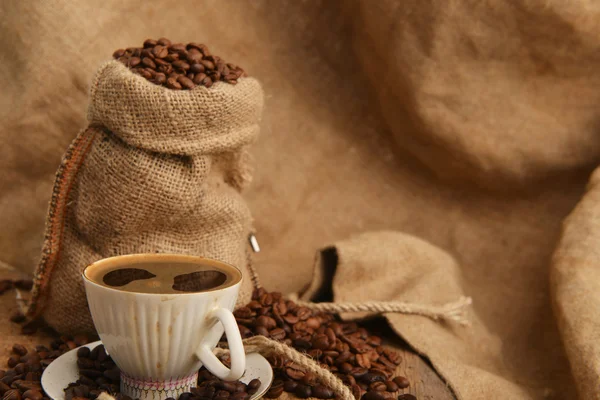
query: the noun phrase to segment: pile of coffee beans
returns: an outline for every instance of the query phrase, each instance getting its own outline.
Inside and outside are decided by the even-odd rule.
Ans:
[[[243,69],[231,63],[227,63],[217,56],[212,55],[206,45],[191,42],[187,44],[173,43],[168,39],[162,38],[157,40],[147,39],[140,48],[133,47],[116,50],[112,56],[127,66],[135,73],[139,74],[153,83],[177,90],[189,90],[199,85],[209,88],[214,82],[221,81],[231,84],[236,84],[239,78],[246,75]]]
[[[356,323],[339,321],[334,315],[325,313],[316,313],[289,300],[285,300],[280,293],[269,293],[261,289],[254,292],[250,303],[234,312],[243,337],[262,335],[282,342],[308,355],[337,376],[350,387],[356,399],[371,400],[396,399],[403,400],[416,399],[412,394],[397,394],[400,390],[409,387],[409,382],[405,377],[399,376],[394,377],[396,369],[402,360],[399,354],[382,346],[382,338],[371,335]],[[313,374],[304,370],[298,365],[282,356],[272,356],[269,360],[275,371],[275,379],[265,398],[278,398],[284,391],[291,393],[300,398],[330,399],[334,397],[333,393],[328,387],[321,385]]]
[[[29,350],[24,346],[16,343],[12,348],[12,353],[7,362],[9,368],[6,370],[0,370],[0,397],[4,400],[50,400],[45,396],[41,387],[41,376],[46,367],[55,359],[64,353],[79,346],[87,343],[87,337],[83,336],[78,336],[73,338],[67,337],[62,337],[57,339],[52,342],[50,348],[41,345],[36,347],[35,351]]]
[[[82,347],[77,350],[77,363],[80,376],[78,380],[70,384],[65,389],[65,400],[71,400],[75,398],[95,399],[100,393],[105,392],[112,394],[118,393],[120,389],[120,371],[112,359],[106,352],[103,345],[100,345],[91,350],[87,347]]]
[[[199,373],[198,387],[191,389],[191,393],[185,393],[180,396],[178,400],[193,400],[216,399],[247,400],[258,390],[261,385],[261,381],[257,379],[253,379],[247,384],[240,382],[226,382],[221,380],[210,373],[207,369],[202,368]]]
[[[31,279],[2,279],[0,282],[0,295],[4,294],[9,291],[16,289],[26,291],[32,290],[33,282]],[[19,309],[10,316],[10,321],[17,323],[22,324],[21,333],[28,335],[35,333],[40,328],[44,326],[40,321],[30,321],[26,322],[26,317]]]
[[[410,382],[404,377],[395,375],[396,368],[402,361],[399,354],[382,346],[381,338],[368,333],[366,329],[353,322],[342,322],[331,314],[314,312],[289,300],[285,300],[280,293],[269,293],[261,289],[254,292],[252,302],[234,312],[243,337],[262,335],[282,342],[308,355],[337,376],[350,387],[356,399],[369,400],[395,399],[402,400],[416,400],[415,395],[398,393],[408,387]],[[61,337],[51,342],[50,348],[39,345],[32,352],[20,344],[13,345],[12,354],[7,362],[9,369],[0,371],[0,399],[5,400],[49,400],[41,389],[41,374],[50,363],[65,352],[88,343],[87,336]],[[65,389],[66,400],[94,399],[104,390],[120,400],[132,400],[119,393],[120,372],[101,345],[92,350],[83,347],[78,350],[78,366],[80,370],[80,378]],[[275,373],[275,378],[265,397],[274,399],[287,392],[299,398],[333,399],[334,395],[331,389],[321,384],[314,375],[281,355],[268,357]],[[223,382],[202,368],[199,374],[198,387],[180,396],[178,400],[231,399],[249,399],[261,384],[257,379],[246,385],[239,382]],[[10,287],[17,287],[17,283],[11,280]]]
[[[102,392],[106,392],[116,397],[117,400],[133,400],[127,396],[120,394],[120,371],[111,358],[106,352],[102,344],[91,350],[86,347],[81,347],[77,352],[80,377],[77,381],[70,384],[65,390],[65,400],[73,400],[94,399]],[[241,382],[223,382],[203,368],[199,372],[198,385],[189,392],[180,395],[179,400],[199,400],[218,399],[247,400],[255,393],[262,383],[257,379],[251,381],[247,385]]]

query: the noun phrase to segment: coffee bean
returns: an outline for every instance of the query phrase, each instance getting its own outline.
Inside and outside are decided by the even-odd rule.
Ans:
[[[198,85],[203,84],[204,80],[208,77],[203,73],[197,73],[194,77],[193,82]]]
[[[24,314],[19,311],[17,311],[12,314],[11,313],[10,319],[11,321],[16,323],[20,323],[24,322],[26,318]]]
[[[215,66],[214,63],[208,60],[203,59],[198,62],[204,66],[206,70],[214,70]],[[269,305],[262,302],[260,302],[266,305]]]
[[[140,64],[142,60],[138,57],[133,57],[129,58],[127,65],[130,67],[134,67]]]
[[[7,364],[9,368],[13,368],[19,363],[20,359],[18,356],[12,356],[8,359]]]
[[[7,384],[1,381],[0,382],[0,395],[4,396],[3,395],[8,391],[11,390],[10,386]]]
[[[83,386],[74,386],[73,389],[73,393],[74,397],[84,397],[85,395],[85,391],[83,388]]]
[[[166,78],[167,79],[164,73],[160,72],[155,75],[154,80],[155,83],[161,85],[166,82]]]
[[[160,38],[157,40],[157,44],[159,44],[163,46],[169,46],[171,45],[171,41],[169,39],[165,38]]]
[[[221,80],[221,74],[217,71],[212,71],[209,76],[213,81],[217,81]]]
[[[314,338],[312,343],[312,347],[315,348],[323,350],[328,349],[330,344],[328,339],[326,335],[319,335]]]
[[[152,55],[156,58],[160,59],[164,58],[168,55],[168,51],[167,47],[159,45],[158,45],[152,48]]]
[[[288,377],[295,380],[299,380],[303,378],[306,373],[305,372],[301,367],[293,363],[287,368],[285,370]]]
[[[19,356],[25,356],[28,352],[28,350],[23,345],[19,344],[14,344],[11,351]]]
[[[309,340],[300,338],[298,339],[296,339],[292,342],[294,346],[295,347],[302,350],[306,350],[310,349],[312,344],[311,343]]]
[[[2,399],[3,400],[21,400],[21,394],[18,390],[14,389],[13,389],[6,391]]]
[[[408,394],[403,394],[399,395],[397,399],[400,400],[417,400],[417,399],[414,395],[410,394],[406,393]]]
[[[310,386],[301,384],[300,385],[299,384],[294,392],[295,396],[299,398],[307,398],[311,397],[312,392],[312,388]]]
[[[99,378],[104,375],[103,374],[102,372],[94,369],[81,369],[79,370],[80,374],[93,379]]]
[[[77,353],[77,357],[80,358],[86,358],[90,356],[91,350],[87,347],[82,347],[78,349]]]
[[[262,326],[270,330],[270,329],[274,329],[276,326],[276,321],[272,318],[264,315],[257,318],[256,325],[258,326]]]
[[[309,328],[316,329],[320,328],[321,324],[320,320],[318,318],[314,317],[311,317],[306,320],[306,323]]]
[[[120,380],[120,371],[117,369],[110,369],[112,370],[107,370],[103,372],[104,377],[105,377],[113,382],[119,382]]]
[[[175,53],[170,53],[163,59],[166,61],[170,63],[174,62],[175,61],[179,60],[179,54]]]
[[[283,381],[278,379],[275,379],[272,384],[270,388],[265,395],[266,398],[278,398],[283,392],[284,387],[283,386]]]
[[[149,57],[144,57],[141,61],[142,64],[147,67],[154,69],[156,68],[156,65],[153,60]]]
[[[21,331],[22,334],[27,335],[31,335],[37,332],[38,328],[36,321],[31,321],[22,326]]]
[[[275,328],[269,332],[270,337],[275,340],[279,340],[280,341],[284,339],[286,335],[286,333],[283,329],[279,328]]]
[[[189,51],[187,54],[186,58],[190,65],[191,64],[197,64],[203,59],[203,55],[198,51]]]
[[[261,383],[259,379],[252,379],[248,384],[248,388],[251,389],[257,389],[260,387]]]
[[[296,381],[292,380],[286,380],[284,383],[284,391],[290,393],[295,391],[298,385],[298,384]]]
[[[173,77],[171,77],[167,79],[166,84],[168,88],[176,90],[181,90],[182,88],[181,84],[178,83],[177,78]]]
[[[22,394],[23,399],[38,400],[42,400],[43,396],[41,392],[37,390],[27,390]]]
[[[402,359],[401,355],[399,353],[392,351],[389,349],[384,349],[383,353],[389,361],[396,365],[398,365],[401,363]]]
[[[180,70],[185,71],[189,70],[190,66],[189,64],[184,61],[180,60],[179,60],[172,62],[173,67],[174,67]]]
[[[358,380],[367,384],[370,384],[374,382],[383,382],[386,380],[384,376],[370,372],[360,377]]]
[[[317,385],[312,388],[312,396],[317,398],[320,399],[330,399],[334,398],[334,392],[329,388],[323,385]]]
[[[291,325],[295,325],[299,321],[298,317],[292,314],[289,314],[282,317],[283,321]]]
[[[351,372],[353,368],[353,367],[350,363],[344,362],[340,365],[339,370],[345,374],[347,374]]]
[[[351,390],[356,400],[357,399],[361,399],[363,392],[362,388],[357,384],[352,384],[351,386]]]
[[[381,392],[375,391],[368,391],[363,395],[361,399],[364,400],[384,400],[386,399],[385,395]]]
[[[296,316],[302,321],[307,320],[312,314],[312,313],[309,308],[303,307],[301,307],[296,310]]]
[[[200,51],[202,51],[202,48],[205,47],[203,44],[199,44],[194,42],[191,42],[186,45],[186,49],[190,50],[192,49],[196,49]]]
[[[377,381],[370,384],[369,387],[370,390],[379,391],[387,391],[387,386],[385,382],[383,381]]]
[[[387,391],[391,392],[395,392],[399,390],[399,389],[398,385],[394,382],[390,380],[389,380],[385,382],[387,389]]]
[[[196,74],[205,72],[205,66],[199,63],[194,63],[190,65],[190,71]]]
[[[364,368],[369,369],[371,368],[371,362],[369,358],[366,354],[357,354],[356,357],[356,361],[359,366]]]
[[[122,56],[125,55],[125,50],[123,49],[117,49],[113,54],[113,58],[117,59]]]
[[[180,83],[183,88],[190,89],[194,88],[196,85],[192,80],[187,77],[182,75],[178,77],[177,82]]]
[[[148,48],[145,48],[141,50],[141,58],[148,57],[152,59],[156,58],[155,57],[153,53],[152,54],[152,49]]]
[[[20,375],[25,374],[29,371],[28,370],[27,364],[23,363],[20,363],[16,365],[14,369],[16,373]]]
[[[181,43],[177,43],[169,46],[169,50],[170,52],[174,52],[178,54],[185,54],[187,51],[186,46]]]
[[[410,385],[410,383],[406,377],[402,376],[398,376],[394,378],[393,381],[400,389],[404,389],[409,387]]]
[[[360,367],[355,367],[350,373],[355,379],[359,379],[366,375],[368,372],[368,370],[364,368]]]

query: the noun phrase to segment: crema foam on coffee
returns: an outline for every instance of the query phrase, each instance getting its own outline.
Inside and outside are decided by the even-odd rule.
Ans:
[[[202,260],[202,262],[194,263],[179,261],[176,256],[158,261],[154,260],[145,262],[143,258],[138,257],[129,262],[121,260],[114,263],[105,263],[88,267],[85,272],[86,276],[94,283],[107,287],[129,292],[161,294],[176,294],[208,291],[222,288],[232,285],[241,278],[239,271],[234,267],[211,260]]]

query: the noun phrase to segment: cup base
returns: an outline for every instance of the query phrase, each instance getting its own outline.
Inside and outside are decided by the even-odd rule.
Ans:
[[[164,400],[168,398],[172,398],[177,399],[181,393],[190,392],[190,389],[197,386],[198,376],[197,372],[186,377],[178,378],[171,378],[167,380],[159,380],[152,378],[135,378],[121,372],[121,393],[133,399],[146,400]]]

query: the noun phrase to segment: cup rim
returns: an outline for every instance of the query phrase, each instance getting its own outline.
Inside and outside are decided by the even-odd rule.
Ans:
[[[231,264],[222,261],[201,256],[172,253],[136,253],[130,254],[107,257],[98,260],[86,266],[83,270],[81,274],[85,282],[100,288],[121,293],[126,293],[138,295],[157,296],[182,296],[199,295],[227,289],[234,287],[240,284],[243,278],[242,271],[237,267]],[[121,289],[102,285],[89,278],[86,274],[89,268],[101,264],[114,261],[139,258],[140,257],[146,257],[158,259],[172,258],[174,257],[179,258],[185,261],[207,261],[214,264],[220,264],[232,268],[239,274],[231,283],[224,287],[218,287],[211,289],[201,291],[193,292],[163,293],[153,293],[119,290]]]

